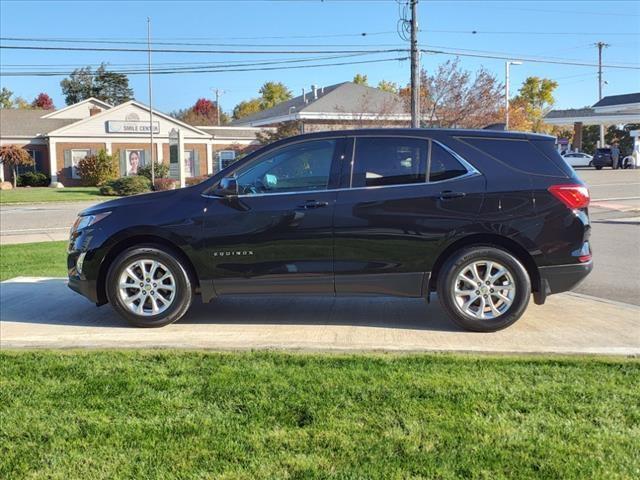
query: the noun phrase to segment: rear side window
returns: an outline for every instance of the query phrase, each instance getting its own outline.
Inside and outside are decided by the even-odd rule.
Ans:
[[[549,158],[545,155],[528,140],[502,139],[475,137],[460,137],[459,139],[492,157],[502,164],[529,174],[553,176],[564,175],[564,172]]]
[[[432,142],[431,157],[429,172],[429,181],[433,182],[445,180],[457,177],[466,174],[467,172],[466,168],[450,153],[437,143]]]
[[[428,141],[419,139],[396,137],[377,138],[373,137],[356,137],[355,154],[352,177],[352,187],[381,186],[420,183],[425,183],[426,179],[428,147]]]

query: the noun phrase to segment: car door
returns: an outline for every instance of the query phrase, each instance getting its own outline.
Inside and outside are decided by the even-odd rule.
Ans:
[[[322,138],[295,142],[269,151],[241,166],[230,174],[237,178],[238,196],[219,198],[211,195],[205,216],[204,227],[205,251],[211,266],[211,275],[217,294],[245,293],[334,293],[332,219],[335,204],[337,176],[333,171],[337,158],[344,154],[344,140],[340,138]]]
[[[430,139],[404,136],[375,137],[362,135],[355,138],[354,152],[349,171],[342,174],[342,187],[337,196],[334,217],[335,255],[334,264],[336,294],[355,294],[372,293],[411,296],[422,296],[425,273],[430,271],[444,241],[454,232],[473,222],[481,207],[485,186],[484,178],[470,165],[441,144]]]

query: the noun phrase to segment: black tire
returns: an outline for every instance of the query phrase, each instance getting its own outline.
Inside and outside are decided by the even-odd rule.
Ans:
[[[506,328],[516,322],[522,315],[526,309],[531,295],[531,284],[529,276],[525,268],[517,258],[505,250],[491,246],[483,246],[479,245],[462,249],[454,253],[445,263],[441,269],[437,281],[437,289],[440,302],[446,312],[457,325],[467,330],[479,332],[492,332]],[[466,313],[457,304],[453,292],[457,282],[458,274],[475,261],[491,261],[499,263],[507,269],[513,279],[515,286],[515,293],[511,305],[497,317],[492,319],[480,319]]]
[[[596,170],[602,170],[603,167],[601,166],[596,166],[596,168],[595,166]]]
[[[181,262],[175,255],[161,247],[153,245],[142,245],[127,249],[114,260],[109,269],[106,280],[106,290],[108,299],[114,309],[131,324],[138,327],[161,327],[172,323],[180,319],[188,310],[192,301],[193,292],[189,276]],[[174,296],[164,311],[157,314],[152,314],[141,315],[131,311],[119,293],[119,279],[127,267],[138,260],[154,260],[165,266],[173,277],[174,290]],[[145,303],[142,307],[151,308],[150,299],[146,298],[153,290],[145,292]],[[143,290],[136,287],[126,290],[133,295],[136,290]],[[164,274],[161,269],[155,276]],[[153,278],[148,279],[153,283]]]

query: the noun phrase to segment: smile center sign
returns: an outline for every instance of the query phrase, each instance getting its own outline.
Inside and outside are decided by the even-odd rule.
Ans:
[[[118,121],[112,120],[107,122],[107,133],[150,133],[150,123],[142,121]],[[153,133],[159,133],[160,129],[159,122],[153,122],[152,126],[153,128]]]

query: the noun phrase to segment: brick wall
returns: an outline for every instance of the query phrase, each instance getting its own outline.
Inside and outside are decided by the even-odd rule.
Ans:
[[[137,150],[150,151],[150,143],[111,143],[111,152],[119,158],[119,152],[130,150]],[[158,156],[158,145],[154,143],[154,149],[153,158],[157,160]],[[126,171],[120,171],[120,176],[126,176]],[[148,162],[152,160],[149,158],[144,160]],[[120,165],[120,163],[117,164]]]
[[[56,169],[59,182],[66,186],[78,186],[82,185],[81,179],[75,179],[71,178],[70,173],[65,169],[64,160],[64,154],[65,150],[82,149],[93,150],[97,151],[105,148],[105,143],[58,143],[55,145],[56,149]]]

